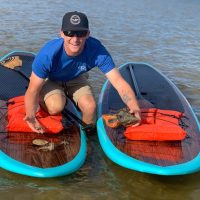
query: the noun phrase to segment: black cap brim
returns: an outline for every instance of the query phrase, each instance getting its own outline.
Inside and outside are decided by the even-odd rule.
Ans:
[[[80,28],[76,27],[78,28],[70,28],[70,30],[68,29],[61,30],[64,31],[89,31],[89,29],[87,28]]]

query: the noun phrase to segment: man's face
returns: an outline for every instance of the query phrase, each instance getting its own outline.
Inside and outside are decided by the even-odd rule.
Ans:
[[[89,31],[64,31],[66,32],[61,31],[61,36],[64,40],[64,47],[66,52],[68,56],[75,56],[79,55],[82,51],[84,47],[86,39],[89,37]]]

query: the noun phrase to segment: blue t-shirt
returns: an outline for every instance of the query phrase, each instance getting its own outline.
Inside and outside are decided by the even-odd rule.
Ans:
[[[39,77],[43,79],[48,78],[54,81],[68,81],[80,75],[81,74],[86,72],[97,66],[103,73],[106,73],[113,69],[115,65],[112,58],[108,52],[105,48],[100,42],[100,41],[94,38],[90,37],[86,40],[84,49],[80,55],[72,57],[67,55],[64,49],[64,42],[63,38],[60,38],[49,41],[39,52],[35,58],[32,67],[33,72]]]

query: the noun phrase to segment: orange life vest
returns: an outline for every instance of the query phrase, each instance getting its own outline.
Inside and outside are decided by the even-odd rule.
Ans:
[[[149,108],[151,109],[143,109],[142,112],[142,121],[140,125],[136,127],[127,127],[125,131],[124,130],[124,134],[128,139],[133,140],[145,140],[156,141],[179,140],[183,140],[186,136],[186,131],[182,128],[179,125],[179,120],[183,117],[183,113],[177,111],[169,110],[164,110],[153,108]]]
[[[28,125],[24,120],[25,115],[24,96],[20,96],[12,98],[8,102],[8,115],[7,120],[8,118],[7,131],[10,132],[33,132]],[[62,119],[62,115],[51,116],[40,107],[39,111],[36,113],[36,117],[37,119],[43,127],[46,133],[51,133],[55,134],[60,132],[60,131],[64,129],[61,121]]]

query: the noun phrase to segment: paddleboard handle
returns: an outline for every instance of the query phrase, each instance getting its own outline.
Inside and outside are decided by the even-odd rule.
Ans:
[[[142,107],[142,105],[144,106],[145,104],[145,107],[155,107],[152,103],[143,97],[140,92],[137,82],[133,69],[134,66],[132,64],[128,64],[130,65],[128,66],[130,71],[132,80],[134,85],[136,96],[140,101],[140,103],[139,103]]]
[[[142,98],[139,88],[137,82],[136,78],[134,73],[132,63],[131,65],[130,63],[129,68],[131,74],[132,80],[134,84],[136,96],[140,99]]]

